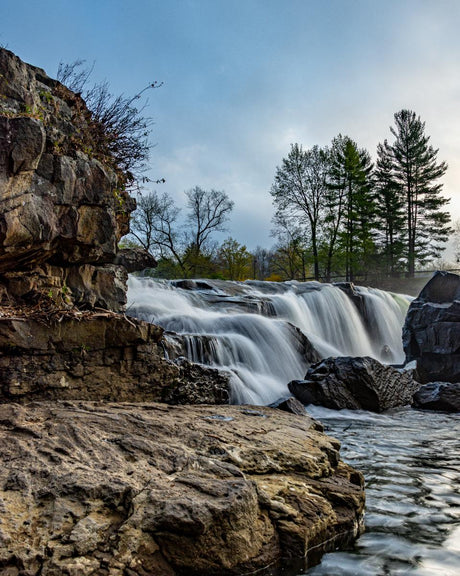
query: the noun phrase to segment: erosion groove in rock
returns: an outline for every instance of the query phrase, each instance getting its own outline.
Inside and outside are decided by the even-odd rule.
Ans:
[[[161,404],[106,404],[83,402],[38,402],[25,406],[10,404],[0,406],[0,451],[3,465],[0,471],[1,514],[0,519],[0,565],[4,571],[45,576],[61,574],[159,575],[186,574],[240,574],[269,564],[283,556],[304,556],[311,547],[342,533],[357,534],[364,505],[362,476],[339,460],[339,443],[316,430],[314,420],[268,408],[237,406],[200,406],[174,407]]]
[[[419,388],[420,384],[413,380],[411,371],[400,371],[390,366],[386,366],[371,357],[340,357],[326,359],[310,367],[304,380],[292,381],[289,385],[290,392],[303,403],[319,405],[334,409],[361,409],[380,412],[399,406],[411,404],[414,392]]]

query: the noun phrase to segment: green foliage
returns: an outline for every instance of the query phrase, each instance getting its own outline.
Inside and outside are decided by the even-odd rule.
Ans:
[[[250,277],[251,269],[251,256],[246,247],[247,246],[242,245],[233,238],[229,237],[221,245],[217,253],[218,262],[219,262],[223,277],[230,280],[243,280]]]
[[[337,135],[329,148],[305,150],[298,144],[291,145],[291,150],[276,171],[271,193],[276,210],[274,220],[274,233],[279,242],[272,263],[283,277],[304,277],[309,264],[313,263],[314,277],[328,281],[335,277],[342,277],[347,280],[365,279],[371,270],[394,276],[403,270],[413,276],[415,268],[438,256],[451,231],[449,227],[450,215],[443,209],[449,201],[441,196],[442,186],[439,181],[447,169],[446,163],[436,161],[437,152],[429,144],[429,139],[424,132],[424,124],[412,111],[402,110],[395,114],[395,128],[391,129],[396,142],[379,144],[375,169],[368,152],[347,136]]]
[[[404,244],[403,252],[408,275],[413,276],[417,263],[422,265],[433,258],[439,256],[441,245],[446,242],[451,231],[449,226],[450,214],[443,209],[450,200],[441,196],[442,186],[439,180],[447,170],[446,162],[437,162],[437,151],[429,143],[429,137],[425,135],[425,123],[411,110],[401,110],[394,115],[395,126],[390,129],[395,139],[394,144],[386,146],[389,157],[390,171],[389,178],[392,186],[396,188],[404,199],[405,216],[402,240]]]

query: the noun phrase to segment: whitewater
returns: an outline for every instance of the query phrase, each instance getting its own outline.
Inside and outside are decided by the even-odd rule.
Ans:
[[[404,359],[401,338],[402,326],[411,298],[375,289],[313,282],[299,283],[245,282],[213,281],[166,281],[130,276],[128,292],[128,314],[164,327],[166,341],[177,345],[176,333],[181,339],[181,353],[192,361],[223,369],[229,372],[232,389],[232,402],[266,405],[288,394],[287,385],[292,379],[302,379],[310,363],[305,352],[305,340],[312,344],[318,359],[333,356],[370,356],[385,363],[400,364]]]

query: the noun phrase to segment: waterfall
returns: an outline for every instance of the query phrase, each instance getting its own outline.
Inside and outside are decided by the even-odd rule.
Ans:
[[[172,356],[183,355],[193,361],[229,370],[231,377],[232,401],[238,403],[267,404],[287,394],[287,382],[303,378],[310,362],[330,356],[371,356],[385,363],[402,363],[404,356],[401,340],[401,330],[410,298],[371,288],[326,284],[316,282],[296,283],[209,281],[165,281],[131,276],[128,285],[128,314],[159,325],[165,329]]]

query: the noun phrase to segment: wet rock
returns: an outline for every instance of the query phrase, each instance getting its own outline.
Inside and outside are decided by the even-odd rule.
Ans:
[[[411,372],[400,371],[385,365],[370,357],[341,357],[326,359],[310,367],[304,379],[290,382],[288,386],[291,393],[305,405],[312,404],[334,409],[360,409],[381,412],[399,406],[410,404],[414,393],[421,385],[413,380]]]
[[[417,361],[416,378],[423,383],[439,381],[446,382],[460,382],[460,276],[447,272],[437,272],[411,304],[409,308],[403,330],[403,343],[407,362]]]
[[[424,385],[414,394],[413,401],[413,405],[418,408],[430,410],[449,412],[460,412],[460,383],[438,382],[434,382]]]
[[[339,443],[314,429],[311,419],[257,406],[265,418],[256,418],[243,413],[246,408],[237,406],[213,407],[173,407],[162,404],[107,404],[84,402],[36,402],[26,406],[0,405],[0,499],[1,503],[0,562],[2,573],[47,574],[109,574],[113,576],[242,574],[267,566],[283,557],[303,557],[314,547],[327,541],[332,549],[359,532],[364,503],[363,476],[339,460]]]

